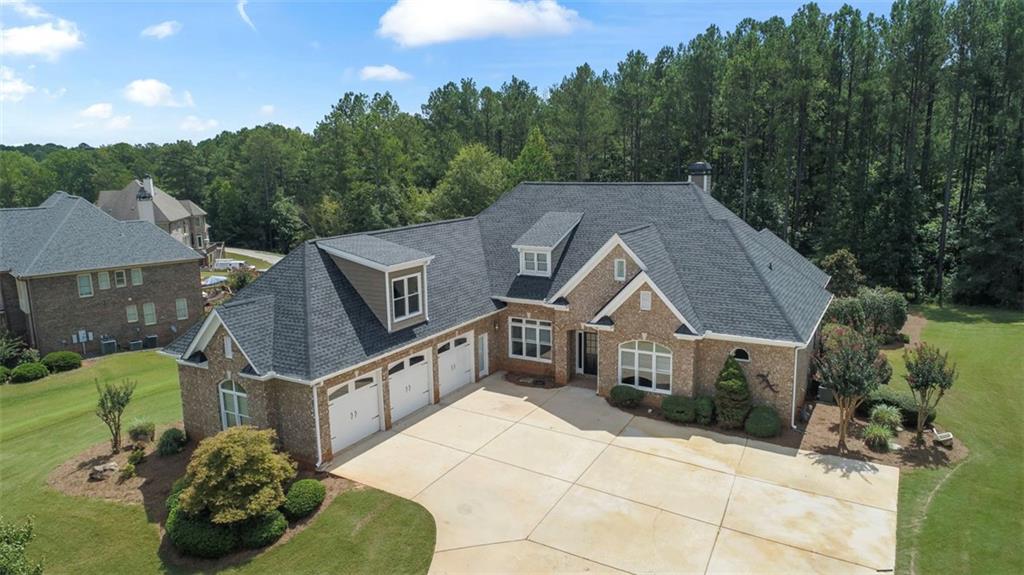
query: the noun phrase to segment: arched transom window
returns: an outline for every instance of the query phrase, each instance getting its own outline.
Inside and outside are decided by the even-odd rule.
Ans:
[[[220,395],[222,425],[225,429],[231,427],[241,425],[251,425],[251,420],[249,413],[249,406],[247,394],[241,386],[230,380],[226,380],[219,385]]]
[[[672,351],[666,347],[649,341],[631,341],[619,345],[619,382],[624,385],[628,385],[647,390],[664,393],[669,393],[671,389],[672,371]]]

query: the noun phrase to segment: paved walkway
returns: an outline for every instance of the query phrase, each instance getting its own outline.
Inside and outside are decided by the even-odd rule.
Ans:
[[[239,254],[248,257],[265,261],[272,266],[280,261],[284,256],[280,254],[240,248],[230,247],[225,247],[225,252],[230,252]]]
[[[400,422],[393,430],[375,435],[340,455],[331,472],[419,502],[434,515],[438,531],[432,573],[511,572],[754,573],[869,573],[894,567],[898,472],[896,468],[793,450],[631,415],[614,408],[588,390],[572,387],[548,390],[525,388],[505,382],[499,373]]]

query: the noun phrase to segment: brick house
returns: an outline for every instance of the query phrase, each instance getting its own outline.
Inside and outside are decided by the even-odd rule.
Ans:
[[[757,232],[711,197],[709,173],[682,183],[524,183],[511,190],[476,217],[307,241],[165,351],[178,358],[185,425],[192,437],[205,437],[237,423],[276,428],[283,447],[307,464],[323,464],[348,445],[497,370],[547,377],[562,385],[575,378],[590,379],[599,395],[622,383],[645,391],[648,403],[657,404],[667,395],[713,394],[713,381],[729,355],[737,357],[747,374],[757,403],[773,405],[784,419],[794,422],[803,397],[820,321],[830,301],[828,276],[767,230]]]
[[[0,209],[0,325],[43,353],[68,349],[88,356],[135,348],[164,346],[174,340],[202,318],[203,308],[199,271],[202,256],[146,221],[117,221],[84,199],[58,191],[38,207]]]
[[[180,200],[168,194],[155,185],[149,175],[140,180],[134,180],[121,190],[105,190],[100,192],[96,203],[105,212],[119,220],[143,220],[154,224],[185,245],[201,253],[210,248],[209,226],[206,220],[207,213],[199,206],[190,200]]]

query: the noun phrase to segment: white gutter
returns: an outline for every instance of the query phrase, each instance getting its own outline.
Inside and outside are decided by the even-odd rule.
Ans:
[[[319,415],[317,386],[313,385],[311,388],[313,395],[314,416],[315,424],[315,434],[317,454],[315,467],[319,469],[323,462],[322,461],[321,433]]]

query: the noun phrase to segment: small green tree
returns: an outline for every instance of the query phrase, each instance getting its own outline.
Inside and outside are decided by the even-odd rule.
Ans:
[[[260,430],[247,426],[230,428],[201,442],[193,454],[186,471],[188,486],[180,493],[180,508],[193,517],[207,513],[214,524],[235,523],[272,513],[286,501],[283,484],[295,476],[297,468],[288,457],[275,449],[276,434],[272,429]]]
[[[232,293],[237,293],[255,280],[257,276],[256,272],[247,268],[240,268],[229,271],[227,283]]]
[[[126,379],[119,384],[106,383],[101,387],[97,379],[95,383],[99,396],[95,413],[107,426],[111,434],[111,448],[113,452],[119,451],[121,444],[121,434],[122,416],[133,395],[137,383]]]
[[[751,395],[747,380],[738,362],[731,355],[726,361],[716,380],[715,386],[716,390],[714,401],[718,418],[718,424],[725,428],[741,428],[751,407]]]
[[[924,428],[928,413],[936,408],[941,398],[953,385],[957,377],[956,366],[948,361],[948,354],[941,353],[937,347],[923,343],[910,350],[904,350],[904,359],[906,366],[905,378],[915,398],[918,410],[916,427],[918,443],[922,441]]]
[[[884,355],[880,354],[876,344],[872,338],[862,335],[855,330],[849,329],[833,335],[832,339],[816,360],[819,378],[822,384],[831,389],[840,410],[839,440],[838,447],[845,450],[848,424],[857,408],[871,392],[887,382],[891,376],[892,370]]]
[[[549,181],[555,179],[555,165],[554,158],[548,147],[542,132],[539,127],[535,126],[530,130],[526,141],[519,155],[513,163],[513,185],[526,181]]]
[[[21,338],[13,335],[5,330],[0,332],[0,366],[4,366],[10,368],[14,368],[21,360],[25,346]]]
[[[436,188],[433,210],[438,217],[447,218],[474,216],[490,205],[510,187],[511,164],[503,158],[497,156],[481,144],[471,144],[462,148],[449,164],[448,169]]]
[[[838,297],[854,296],[865,279],[859,268],[856,257],[849,249],[841,248],[821,259],[821,269],[830,275],[829,290]]]
[[[4,517],[0,515],[0,574],[7,575],[42,575],[43,571],[42,564],[38,562],[32,562],[26,556],[26,548],[34,536],[33,520],[29,518],[21,526],[7,521]]]

